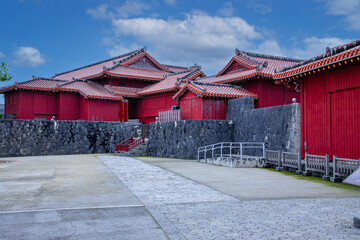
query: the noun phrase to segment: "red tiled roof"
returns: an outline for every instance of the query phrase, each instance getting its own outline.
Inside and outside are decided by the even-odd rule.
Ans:
[[[79,68],[55,75],[53,78],[56,79],[71,80],[74,78],[78,79],[82,78],[86,76],[90,76],[102,72],[104,67],[112,67],[116,62],[134,57],[144,51],[144,48],[142,48],[116,57],[99,62]]]
[[[177,100],[188,90],[196,94],[201,97],[212,97],[229,98],[252,97],[257,99],[258,97],[257,95],[250,92],[241,87],[222,84],[204,83],[203,83],[191,81],[187,83],[174,95],[173,100]]]
[[[129,78],[146,80],[153,81],[160,81],[164,79],[164,75],[169,73],[160,70],[148,69],[135,67],[117,66],[117,67],[111,70],[104,70],[100,72],[93,75],[88,75],[81,78],[81,79],[85,79],[89,80],[100,77],[106,75],[117,77],[124,77]]]
[[[56,89],[57,85],[62,84],[68,82],[64,80],[53,79],[45,78],[35,77],[32,79],[24,82],[18,83],[16,83],[10,86],[5,87],[0,89],[0,93],[3,93],[8,91],[21,89],[28,90],[48,91],[53,91]]]
[[[325,53],[321,55],[302,62],[302,63],[295,65],[291,67],[281,69],[274,75],[274,79],[276,79],[278,83],[281,79],[288,78],[298,77],[298,75],[316,73],[316,68],[319,72],[320,69],[324,70],[334,67],[341,66],[341,61],[345,64],[349,63],[346,61],[353,62],[355,57],[358,60],[360,60],[359,55],[360,57],[360,39],[344,45],[339,46],[332,48],[327,48]]]
[[[254,77],[259,76],[272,78],[275,71],[277,69],[294,65],[302,61],[302,60],[276,56],[262,54],[242,51],[236,49],[236,55],[229,62],[216,76],[197,80],[200,82],[215,83],[229,83],[237,81],[245,81]],[[233,62],[237,62],[247,68],[247,70],[242,70],[236,71],[229,73],[224,74]]]
[[[115,86],[105,85],[105,88],[109,91],[118,96],[129,97],[138,97],[137,92],[142,89],[140,88],[135,88],[123,87]]]
[[[122,100],[123,98],[122,96],[118,96],[113,93],[109,91],[103,86],[97,83],[89,81],[83,80],[76,80],[70,81],[54,79],[42,78],[38,77],[21,83],[16,83],[13,85],[0,89],[0,93],[3,93],[14,90],[28,90],[41,91],[56,92],[60,91],[73,92],[77,92],[87,98],[93,99],[114,100]]]
[[[177,73],[185,71],[189,68],[185,67],[177,66],[162,64],[164,67],[174,73]]]
[[[134,57],[126,58],[117,62],[115,65],[105,70],[112,70],[117,67],[120,66],[128,66],[133,63],[142,58],[146,56],[147,58],[161,70],[167,72],[171,72],[167,69],[153,58],[151,58],[153,57],[146,52],[147,51],[143,51],[138,54],[134,55]],[[145,48],[144,50],[146,50]]]
[[[144,88],[138,92],[138,95],[147,95],[157,93],[172,91],[176,90],[181,83],[183,79],[192,80],[199,76],[205,76],[205,75],[200,69],[200,67],[197,68],[193,69],[189,69],[189,70],[177,73],[166,75],[164,80]]]
[[[83,80],[75,80],[70,82],[62,84],[57,87],[57,90],[61,91],[72,92],[77,92],[84,96],[84,97],[92,99],[113,100],[121,100],[124,98],[120,96],[117,96],[109,91],[103,86],[97,83],[89,81]]]

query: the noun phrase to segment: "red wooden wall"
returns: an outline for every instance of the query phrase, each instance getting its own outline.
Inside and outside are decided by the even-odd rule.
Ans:
[[[329,154],[330,156],[335,155],[339,157],[356,159],[360,158],[360,99],[360,76],[359,65],[353,65],[348,67],[320,73],[308,76],[302,80],[301,93],[302,101],[302,141],[303,145],[302,150],[303,155],[305,151],[304,142],[307,142],[307,153],[322,155]]]
[[[127,101],[116,101],[94,100],[86,99],[77,93],[56,93],[33,91],[15,91],[10,93],[6,93],[5,106],[5,113],[15,113],[17,119],[27,119],[42,118],[51,119],[54,115],[56,120],[77,120],[79,119],[97,121],[128,121],[127,105]]]
[[[295,91],[294,87],[288,88],[282,85],[275,84],[274,80],[267,79],[261,78],[263,79],[255,79],[248,81],[242,82],[240,85],[247,90],[258,95],[259,98],[255,101],[255,108],[262,108],[288,104],[292,103],[292,99],[295,98],[297,102],[300,102],[300,93]]]
[[[186,120],[195,120],[202,119],[202,98],[201,98],[195,94],[190,91],[188,91],[184,94],[183,94],[179,100],[179,102],[181,113],[181,119]]]
[[[58,111],[58,99],[56,94],[49,93],[45,92],[38,92],[28,91],[15,91],[10,93],[6,93],[5,106],[5,113],[15,113],[17,119],[26,119],[43,118],[50,119],[54,116],[57,117]]]
[[[60,120],[76,120],[80,119],[80,95],[76,93],[69,93],[61,92],[59,95],[59,110],[57,119]]]
[[[179,99],[179,103],[181,111],[181,117],[183,120],[208,119],[218,120],[222,120],[226,119],[227,103],[228,99],[202,98],[198,96],[190,91],[188,91]]]
[[[16,118],[19,118],[20,114],[20,92],[18,91],[13,91],[15,92],[10,92],[5,94],[5,98],[4,111],[6,113],[14,113],[16,116]]]
[[[140,99],[129,99],[129,119],[139,119],[146,124],[151,122],[155,122],[156,118],[159,114],[159,111],[167,111],[171,109],[171,107],[177,104],[177,102],[173,100],[174,91],[169,93],[157,94],[156,95],[146,96]]]
[[[119,116],[120,116],[119,112],[124,110],[123,107],[124,104],[122,102],[116,101],[92,100],[94,99],[83,99],[82,103],[83,103],[84,108],[81,109],[83,119],[85,120],[98,121],[119,121]],[[127,115],[126,113],[126,117],[127,119]]]

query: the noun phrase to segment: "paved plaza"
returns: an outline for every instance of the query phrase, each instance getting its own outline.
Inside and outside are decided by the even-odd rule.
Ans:
[[[344,187],[299,179],[276,172],[263,169],[234,169],[204,164],[193,161],[173,159],[116,157],[109,155],[71,155],[61,156],[29,157],[0,159],[0,239],[360,239],[360,229],[353,228],[353,217],[360,215],[360,189],[355,187]]]

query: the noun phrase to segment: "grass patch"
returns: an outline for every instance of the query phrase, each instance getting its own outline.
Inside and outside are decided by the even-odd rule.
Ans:
[[[333,182],[324,180],[318,177],[310,176],[297,175],[297,174],[290,172],[286,172],[278,171],[272,168],[263,168],[263,169],[274,172],[280,173],[287,176],[293,177],[299,180],[303,180],[313,182],[322,184],[329,187],[341,188],[342,189],[354,191],[360,191],[360,187],[340,182]]]

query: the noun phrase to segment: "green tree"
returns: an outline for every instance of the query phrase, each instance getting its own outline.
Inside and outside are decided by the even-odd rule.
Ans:
[[[8,73],[8,67],[6,63],[4,62],[0,62],[0,81],[7,81],[12,79],[14,77],[12,76]]]

